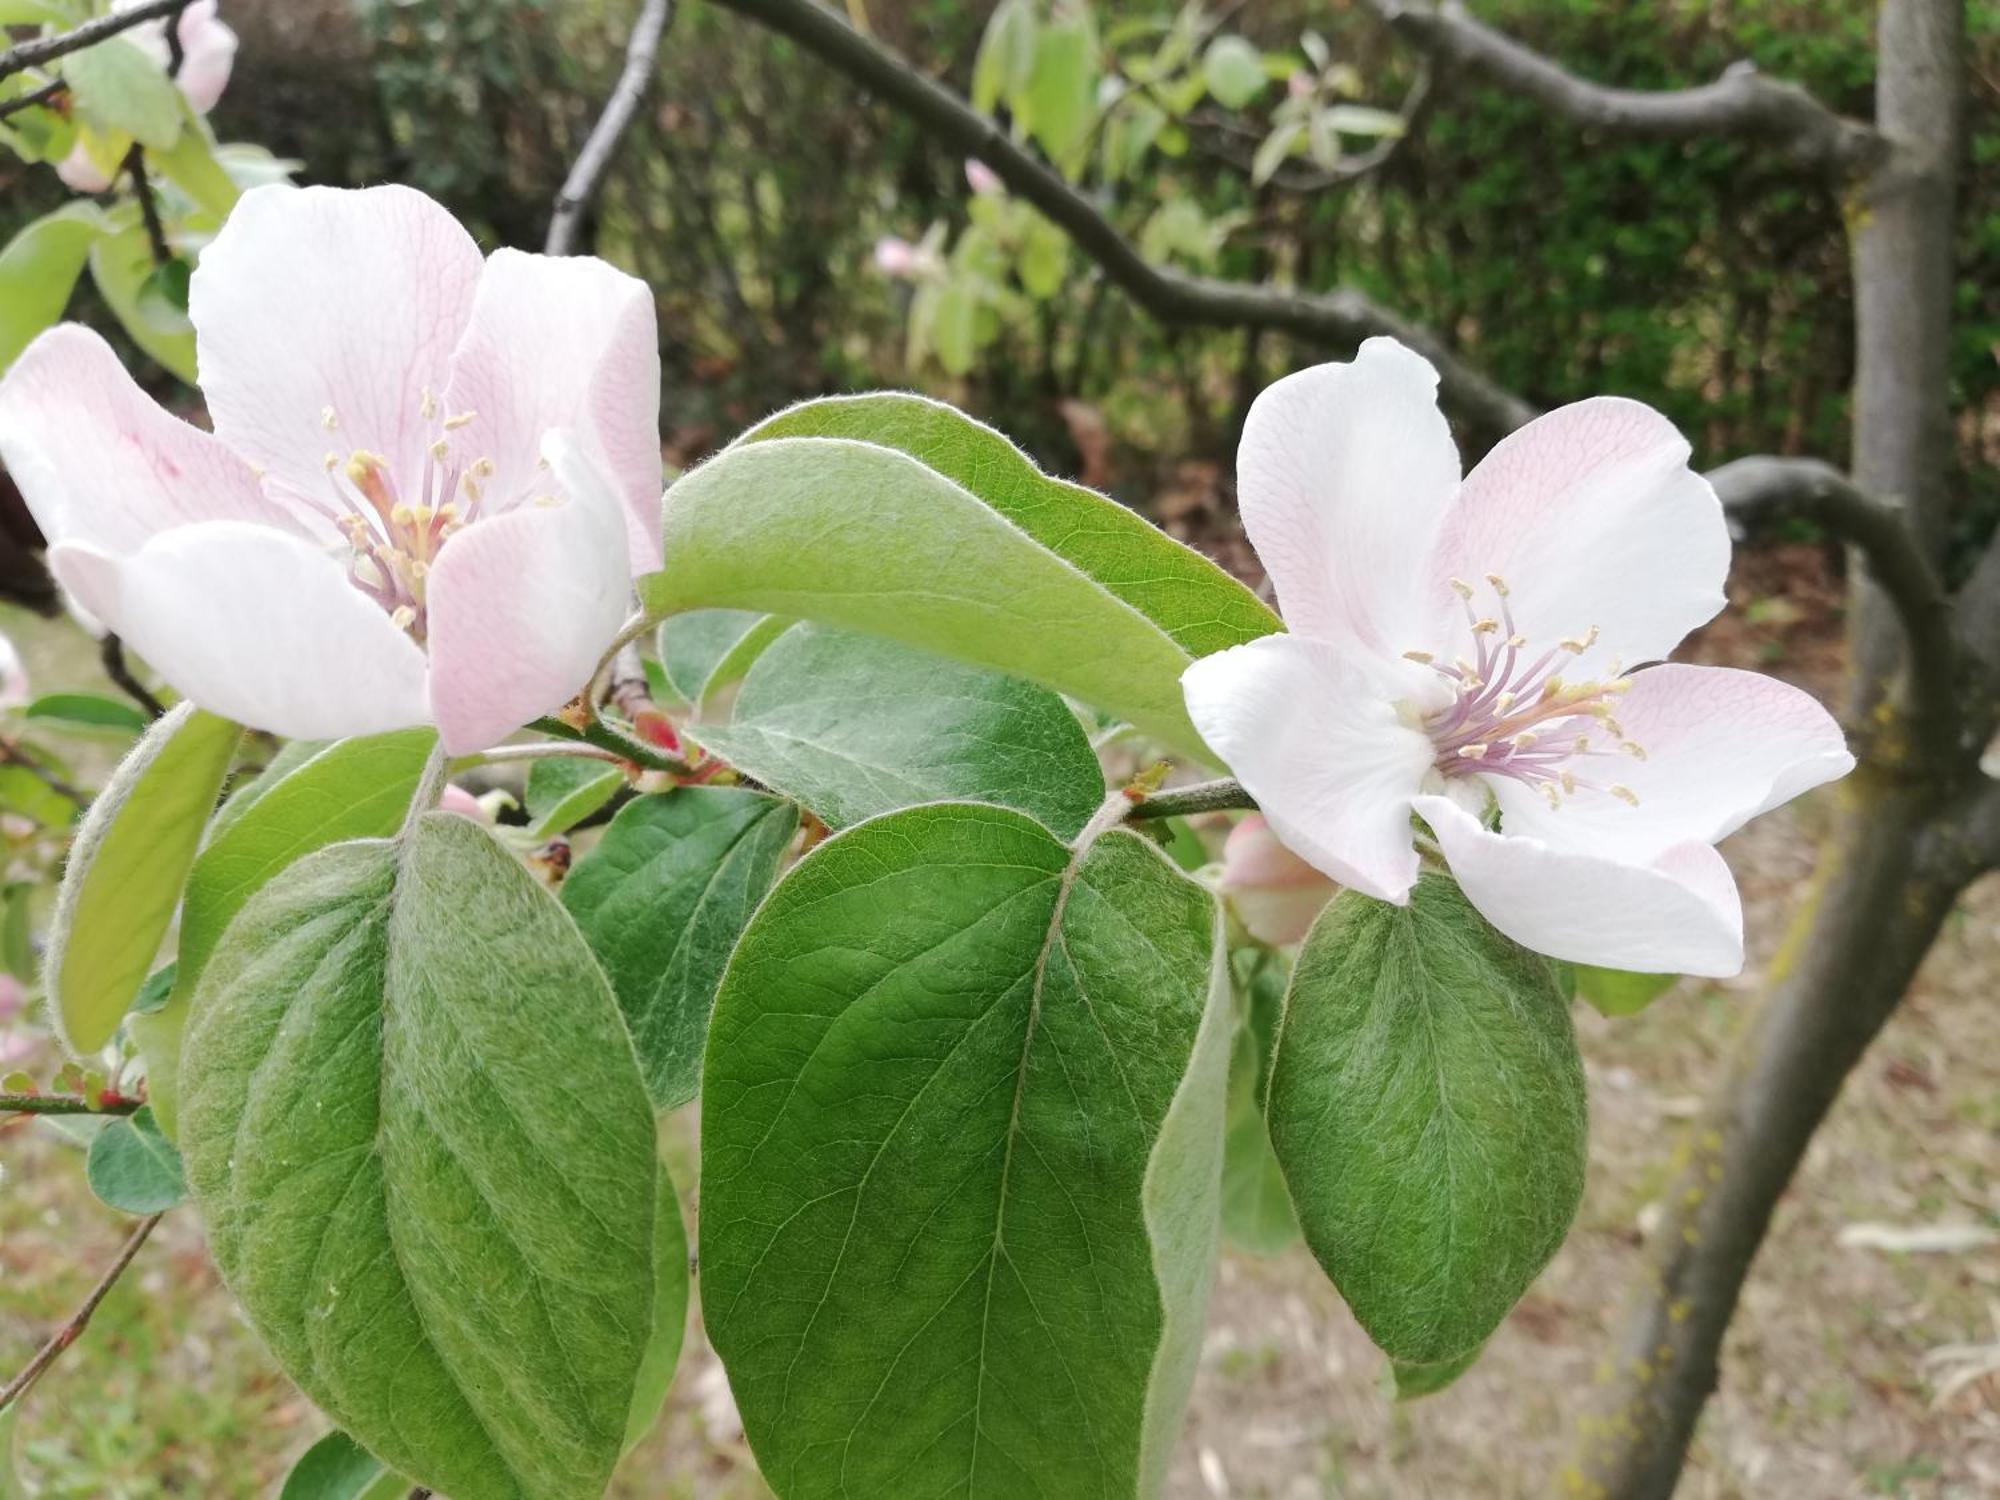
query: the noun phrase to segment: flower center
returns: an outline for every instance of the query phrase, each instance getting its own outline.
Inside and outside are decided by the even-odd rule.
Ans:
[[[1645,749],[1626,737],[1613,712],[1630,683],[1615,667],[1602,679],[1570,682],[1559,674],[1560,665],[1592,648],[1599,634],[1596,626],[1535,653],[1512,619],[1507,583],[1495,573],[1485,577],[1496,607],[1490,615],[1474,608],[1479,591],[1459,578],[1450,581],[1464,605],[1477,651],[1476,660],[1459,657],[1447,665],[1429,651],[1411,650],[1403,655],[1438,672],[1452,688],[1452,700],[1425,716],[1424,726],[1436,751],[1435,768],[1442,776],[1501,775],[1535,787],[1555,809],[1564,797],[1583,791],[1602,792],[1636,807],[1638,798],[1630,788],[1610,779],[1607,764],[1623,754],[1644,761]]]
[[[307,503],[336,526],[349,545],[349,580],[388,612],[395,624],[421,643],[427,636],[427,576],[446,540],[478,518],[485,497],[482,486],[496,467],[488,457],[465,464],[454,458],[450,434],[474,421],[475,412],[443,417],[435,397],[427,388],[421,393],[420,413],[436,434],[426,450],[421,477],[406,498],[383,456],[357,447],[344,458],[329,450],[323,460],[333,504],[329,506],[307,496]],[[339,415],[329,406],[321,414],[321,424],[329,433],[339,430]]]

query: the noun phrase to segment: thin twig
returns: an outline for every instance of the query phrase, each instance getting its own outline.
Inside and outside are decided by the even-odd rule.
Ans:
[[[164,266],[174,258],[150,184],[145,165],[145,147],[135,140],[123,158],[122,169],[129,177],[143,220],[152,257],[156,266]]]
[[[142,1106],[144,1101],[122,1096],[94,1099],[79,1095],[0,1092],[0,1113],[25,1115],[68,1116],[88,1115],[121,1116],[133,1114]]]
[[[0,764],[13,765],[28,772],[51,791],[81,807],[87,806],[91,799],[89,794],[84,792],[11,741],[0,740]]]
[[[0,120],[28,108],[51,104],[67,87],[66,81],[58,77],[26,94],[10,100],[0,102]]]
[[[593,744],[576,741],[561,741],[502,746],[454,759],[451,764],[454,771],[497,764],[545,759],[572,758],[594,759],[621,764],[628,763],[625,756]]]
[[[1145,794],[1126,816],[1132,820],[1154,819],[1236,809],[1255,809],[1258,805],[1241,783],[1232,778],[1224,778]]]
[[[114,632],[103,637],[100,648],[100,660],[107,677],[151,717],[157,718],[165,714],[165,706],[132,672],[125,656],[122,641]]]
[[[983,160],[1012,190],[1040,210],[1137,303],[1166,323],[1279,330],[1319,345],[1349,347],[1373,335],[1390,335],[1423,353],[1438,367],[1444,401],[1492,437],[1510,431],[1536,414],[1531,405],[1449,351],[1437,334],[1402,319],[1351,288],[1316,294],[1195,276],[1149,262],[1089,198],[1028,151],[996,122],[813,0],[719,0],[720,4],[781,34],[925,127],[940,147]]]
[[[90,46],[135,27],[180,12],[191,0],[145,0],[128,10],[111,12],[57,35],[24,41],[0,53],[0,80],[30,67],[35,67]]]
[[[662,771],[678,776],[690,775],[693,769],[687,761],[644,742],[600,718],[593,718],[587,727],[579,728],[555,717],[543,717],[528,727],[561,740],[591,744],[611,752],[619,759],[631,762],[646,769]]]
[[[0,1411],[4,1411],[29,1390],[62,1353],[80,1338],[99,1306],[144,1245],[163,1215],[156,1213],[141,1220],[125,1242],[113,1263],[76,1312],[40,1349],[25,1367],[0,1393]]]
[[[545,246],[548,255],[568,255],[575,249],[583,218],[653,77],[662,40],[672,17],[672,0],[643,0],[628,41],[623,67],[611,95],[558,192]]]

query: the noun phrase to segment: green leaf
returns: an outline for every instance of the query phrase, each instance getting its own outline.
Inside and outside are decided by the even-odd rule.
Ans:
[[[1040,214],[1033,214],[1026,222],[1019,263],[1019,272],[1023,286],[1031,296],[1045,300],[1056,295],[1063,286],[1068,266],[1069,240],[1065,232]]]
[[[49,935],[44,971],[52,1013],[66,1046],[79,1057],[94,1052],[111,1039],[150,971],[193,863],[203,826],[214,807],[242,730],[185,702],[156,721],[94,800],[71,849]]]
[[[147,715],[125,701],[89,693],[57,693],[41,696],[28,705],[23,712],[24,718],[96,730],[109,730],[123,737],[142,734],[152,722]]]
[[[564,756],[533,761],[526,780],[524,800],[530,818],[529,837],[539,840],[552,838],[566,832],[605,806],[627,782],[623,768],[595,758]]]
[[[593,850],[577,863],[562,886],[562,899],[613,984],[654,1103],[664,1111],[695,1096],[710,1012],[728,957],[751,914],[768,890],[798,824],[792,804],[755,792],[732,788],[681,788],[637,799],[619,812]]]
[[[115,36],[69,55],[62,63],[63,75],[78,116],[95,129],[130,135],[149,150],[164,151],[172,147],[180,136],[184,115],[182,96],[157,62],[127,36]]]
[[[1265,89],[1269,80],[1265,71],[1261,52],[1241,36],[1225,35],[1216,38],[1209,46],[1203,60],[1203,73],[1208,92],[1226,109],[1240,110],[1252,103]]]
[[[392,1472],[338,1428],[326,1434],[301,1456],[284,1481],[277,1500],[404,1500],[411,1488],[410,1481]]]
[[[10,813],[29,818],[46,827],[58,827],[68,824],[79,810],[76,802],[48,785],[33,771],[24,766],[0,763],[0,805]]]
[[[697,710],[706,695],[725,684],[717,680],[721,670],[747,642],[757,640],[766,646],[787,623],[754,610],[702,609],[669,616],[658,628],[657,649],[667,685],[682,707]],[[741,663],[745,672],[755,652]]]
[[[1299,1223],[1270,1139],[1264,1116],[1270,1060],[1282,1014],[1286,974],[1281,960],[1262,955],[1242,995],[1241,1014],[1231,1054],[1221,1202],[1223,1231],[1231,1243],[1254,1254],[1275,1255],[1300,1241]]]
[[[154,153],[149,161],[193,200],[198,208],[219,222],[227,217],[242,192],[215,154],[215,144],[205,124],[184,104],[188,111],[184,126],[171,149]]]
[[[657,1175],[653,1248],[655,1277],[652,1330],[636,1380],[622,1446],[626,1452],[643,1440],[657,1423],[669,1391],[685,1338],[689,1295],[689,1256],[684,1221],[674,1185],[663,1164]]]
[[[156,268],[150,241],[143,226],[135,221],[117,232],[102,235],[90,246],[89,261],[95,285],[132,340],[148,355],[187,384],[196,383],[196,356],[193,329],[184,315],[171,313],[162,299],[145,295]]]
[[[175,990],[159,1012],[131,1020],[131,1032],[148,1065],[148,1095],[169,1138],[177,1136],[179,1055],[192,995],[212,950],[235,915],[257,890],[303,856],[341,840],[388,836],[401,825],[436,738],[430,729],[410,729],[312,747],[305,761],[287,769],[289,745],[250,789],[256,794],[224,823],[219,813],[216,828],[189,875],[180,931]]]
[[[1398,137],[1405,133],[1406,123],[1400,114],[1384,109],[1340,103],[1323,110],[1318,118],[1324,122],[1325,128],[1339,134],[1367,137]]]
[[[196,995],[183,1068],[182,1148],[223,1278],[289,1377],[360,1443],[410,1479],[464,1500],[600,1500],[622,1446],[638,1373],[653,1330],[656,1163],[653,1116],[609,986],[557,901],[480,826],[452,814],[428,813],[399,841],[337,844],[300,860],[250,899],[211,956]]]
[[[106,217],[96,204],[74,202],[26,225],[0,252],[0,371],[4,371],[37,334],[61,319],[94,242],[106,231]]]
[[[952,800],[992,802],[1024,811],[1064,837],[1076,835],[1105,798],[1103,775],[1080,722],[1059,697],[1039,687],[882,639],[803,623],[787,631],[757,662],[742,686],[730,722],[694,731],[701,743],[765,785],[801,801],[833,829],[919,802]]]
[[[1001,435],[941,403],[905,394],[812,401],[777,415],[671,488],[666,509],[667,569],[641,582],[647,605],[660,614],[709,605],[752,606],[859,629],[1032,680],[1100,705],[1198,758],[1209,755],[1187,720],[1178,677],[1192,659],[1277,631],[1281,623],[1239,582],[1107,497],[1043,474]]]
[[[733,958],[716,1010],[704,1081],[701,1259],[703,1312],[767,1479],[788,1500],[840,1495],[1144,1496],[1158,1493],[1192,1374],[1214,1253],[1229,1012],[1214,901],[1135,834],[1110,832],[1080,857],[1023,814],[992,807],[945,803],[889,815],[840,834],[807,856],[761,907]]]
[[[1449,1359],[1431,1364],[1416,1364],[1390,1358],[1385,1371],[1389,1394],[1398,1402],[1413,1400],[1440,1392],[1451,1385],[1476,1363],[1484,1348],[1483,1344]]]
[[[109,1121],[93,1139],[87,1156],[86,1176],[93,1193],[109,1207],[141,1216],[156,1213],[177,1205],[186,1195],[181,1158],[174,1145],[163,1136],[151,1110],[143,1107],[131,1116]]]
[[[1404,908],[1343,891],[1318,919],[1296,960],[1267,1103],[1271,1136],[1310,1248],[1372,1338],[1394,1358],[1421,1365],[1447,1361],[1482,1344],[1557,1249],[1580,1202],[1585,1162],[1585,1102],[1582,1072],[1565,997],[1552,963],[1493,931],[1445,876],[1424,875]]]
[[[970,93],[973,108],[988,114],[1026,85],[1033,72],[1038,21],[1030,0],[1002,0],[988,23],[975,58]]]
[[[1307,137],[1307,126],[1300,122],[1291,122],[1279,125],[1260,143],[1253,155],[1251,170],[1251,182],[1260,187],[1271,179]]]
[[[1033,66],[1017,101],[1017,115],[1054,163],[1066,170],[1073,166],[1077,153],[1087,142],[1095,112],[1098,75],[1095,32],[1087,13],[1080,9],[1042,24],[1034,37]]]
[[[1573,970],[1575,992],[1607,1017],[1617,1018],[1638,1014],[1673,986],[1680,976],[1669,974],[1652,974],[1608,969],[1585,965],[1576,965]]]

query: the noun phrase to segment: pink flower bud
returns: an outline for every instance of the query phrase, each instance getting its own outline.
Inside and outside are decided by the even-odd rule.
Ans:
[[[1316,916],[1337,889],[1334,883],[1281,843],[1261,814],[1251,813],[1238,822],[1225,841],[1221,887],[1245,927],[1258,941],[1275,946],[1297,943],[1304,937]]]
[[[919,257],[916,248],[906,240],[895,236],[885,236],[877,241],[873,253],[874,263],[878,271],[887,276],[902,278],[914,275]]]
[[[1315,89],[1315,80],[1312,74],[1303,69],[1296,69],[1287,77],[1287,93],[1293,98],[1302,98],[1310,95]]]
[[[82,141],[78,140],[67,155],[54,166],[59,179],[74,192],[85,194],[96,194],[108,191],[112,183],[91,158]]]
[[[25,705],[31,698],[30,681],[18,652],[6,635],[0,635],[0,711]]]
[[[998,194],[1004,191],[1004,185],[998,175],[983,162],[975,158],[968,158],[964,168],[967,181],[973,192],[982,196]]]

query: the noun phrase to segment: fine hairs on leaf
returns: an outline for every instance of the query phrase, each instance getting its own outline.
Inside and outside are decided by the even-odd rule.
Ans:
[[[1403,908],[1344,890],[1322,913],[1298,954],[1273,1064],[1267,1108],[1271,1137],[1309,1246],[1371,1337],[1395,1359],[1434,1366],[1474,1349],[1491,1333],[1561,1243],[1582,1197],[1586,1131],[1583,1077],[1564,989],[1550,960],[1520,948],[1485,924],[1448,877],[1426,873]]]

